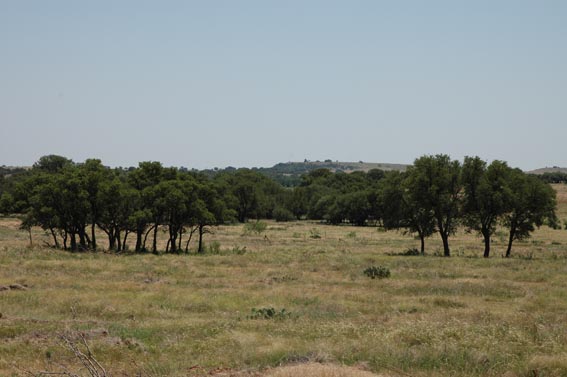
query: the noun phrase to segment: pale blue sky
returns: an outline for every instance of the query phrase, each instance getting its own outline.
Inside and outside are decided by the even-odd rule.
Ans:
[[[500,159],[525,169],[556,165],[567,166],[567,1],[530,0],[364,1],[349,0],[257,1],[152,1],[0,0],[0,165],[30,165],[44,154],[61,154],[78,161],[94,156],[113,166],[130,166],[145,160],[157,160],[169,165],[202,168],[233,166],[270,166],[278,162],[322,159],[407,163],[424,154],[446,153],[459,160],[465,155],[478,155],[487,160]]]

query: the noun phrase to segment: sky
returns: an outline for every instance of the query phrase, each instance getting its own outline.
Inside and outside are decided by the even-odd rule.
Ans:
[[[43,155],[59,154],[78,162],[97,157],[110,166],[135,166],[141,161],[160,161],[165,165],[200,169],[218,167],[260,167],[288,161],[323,160],[410,163],[419,156],[445,153],[456,159],[477,155],[488,161],[499,159],[526,170],[549,166],[567,166],[567,1],[559,0],[427,0],[285,0],[217,0],[187,1],[101,0],[93,1],[59,0],[0,0],[0,165],[30,166]]]

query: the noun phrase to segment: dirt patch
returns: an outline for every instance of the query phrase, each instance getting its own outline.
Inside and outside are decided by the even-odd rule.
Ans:
[[[295,377],[299,376],[308,377],[387,377],[384,375],[378,375],[365,370],[353,367],[331,364],[309,363],[301,364],[279,367],[268,371],[262,376],[269,377]]]
[[[14,284],[4,285],[0,285],[0,291],[19,290],[27,290],[28,288],[29,287],[25,284],[21,284],[15,283]]]

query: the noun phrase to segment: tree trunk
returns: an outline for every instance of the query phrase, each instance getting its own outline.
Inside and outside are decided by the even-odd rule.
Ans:
[[[154,228],[156,226],[151,226],[146,232],[144,238],[142,247],[144,251],[145,249],[146,251],[146,246],[147,238],[149,234]]]
[[[512,245],[514,238],[516,230],[515,227],[512,227],[510,231],[509,238],[508,246],[506,252],[506,258],[508,258],[510,257]]]
[[[484,239],[484,243],[485,247],[484,252],[484,258],[488,258],[490,254],[490,232],[487,230],[482,230],[482,232]]]
[[[115,237],[112,231],[111,231],[106,234],[108,234],[109,244],[109,250],[115,250]]]
[[[54,242],[56,248],[59,249],[59,247],[60,247],[58,242],[57,237],[53,228],[50,228],[50,231],[53,238]]]
[[[142,248],[142,236],[143,230],[139,228],[138,228],[136,232],[136,240],[135,251],[137,252],[141,252]]]
[[[158,223],[156,222],[153,234],[153,241],[152,250],[155,254],[157,251],[157,237],[158,227]]]
[[[177,228],[174,226],[171,225],[169,226],[170,230],[169,229],[170,238],[167,244],[171,247],[170,248],[171,253],[175,253],[177,250]]]
[[[126,251],[126,244],[127,238],[130,232],[127,230],[125,230],[124,234],[124,238],[122,242],[122,250],[125,251]]]
[[[71,233],[71,246],[70,244],[71,251],[76,251],[77,249],[76,235],[73,231],[73,233]]]
[[[189,251],[189,245],[193,235],[196,230],[196,228],[194,227],[192,227],[190,233],[189,232],[189,237],[186,243],[185,252],[188,253]]]
[[[121,250],[121,244],[122,246],[121,239],[120,230],[118,229],[115,230],[116,236],[117,250],[115,251],[120,252]]]
[[[92,250],[96,251],[97,249],[96,239],[95,230],[95,223],[94,220],[91,226],[91,236],[92,246]]]
[[[84,227],[81,225],[78,230],[80,249],[83,251],[88,249],[90,245],[90,240]]]
[[[204,227],[205,226],[199,225],[198,232],[199,230],[199,238],[198,249],[198,253],[203,253],[203,245],[202,241],[203,237]]]
[[[420,253],[421,251],[421,255],[425,255],[425,238],[423,234],[423,233],[420,232],[419,234],[421,246]]]
[[[30,244],[30,248],[34,247],[33,246],[32,233],[31,229],[32,229],[31,225],[30,227],[28,227],[29,238]]]
[[[447,235],[445,231],[440,231],[441,236],[443,244],[444,252],[444,256],[446,257],[450,257],[450,252],[448,240],[448,233]]]

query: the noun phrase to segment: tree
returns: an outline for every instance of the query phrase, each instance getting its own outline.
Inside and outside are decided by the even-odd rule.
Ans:
[[[464,189],[463,208],[463,220],[468,229],[479,232],[483,236],[484,242],[484,257],[488,258],[490,254],[491,237],[494,233],[499,219],[508,210],[510,201],[510,195],[509,178],[511,170],[504,161],[493,161],[487,168],[485,162],[478,157],[466,157],[463,166],[462,177]]]
[[[378,200],[379,215],[385,229],[405,229],[407,233],[413,234],[417,234],[420,239],[420,251],[423,256],[425,253],[425,239],[430,236],[436,231],[435,222],[435,218],[432,210],[423,206],[410,189],[413,183],[408,175],[394,171],[387,174],[381,185]]]
[[[74,165],[73,161],[65,157],[56,155],[47,155],[41,157],[33,166],[33,170],[37,170],[42,171],[48,173],[56,173],[60,172],[63,168],[68,167]]]
[[[411,196],[422,208],[426,212],[431,211],[436,221],[436,227],[442,239],[444,251],[444,256],[450,257],[450,250],[448,240],[450,235],[456,231],[459,218],[459,211],[461,187],[460,172],[461,174],[461,167],[459,161],[451,161],[450,157],[446,155],[437,155],[435,156],[424,156],[415,160],[414,165],[408,168],[408,177],[407,188]]]
[[[98,194],[101,204],[97,218],[97,226],[105,232],[108,238],[109,246],[109,250],[121,251],[125,249],[128,233],[138,231],[136,223],[133,217],[139,209],[140,201],[140,193],[116,177],[111,180],[105,181],[101,186]]]
[[[369,201],[370,191],[356,191],[350,193],[344,194],[338,197],[337,205],[339,206],[341,221],[344,219],[348,220],[352,224],[358,226],[364,226],[370,215],[371,206]]]
[[[555,213],[556,203],[556,194],[552,187],[535,176],[527,175],[518,169],[514,169],[511,173],[510,182],[511,191],[509,212],[504,215],[504,225],[509,228],[509,237],[508,246],[506,252],[506,257],[510,256],[513,241],[529,238],[536,226],[539,227],[547,222],[550,226],[556,226],[557,222],[557,218]]]
[[[87,159],[83,164],[79,165],[79,172],[84,182],[85,189],[88,195],[88,200],[90,208],[91,236],[91,247],[93,250],[97,250],[96,233],[96,225],[99,221],[101,209],[105,204],[105,202],[101,200],[100,193],[102,185],[110,179],[110,169],[109,169],[102,165],[101,160],[97,159]]]

